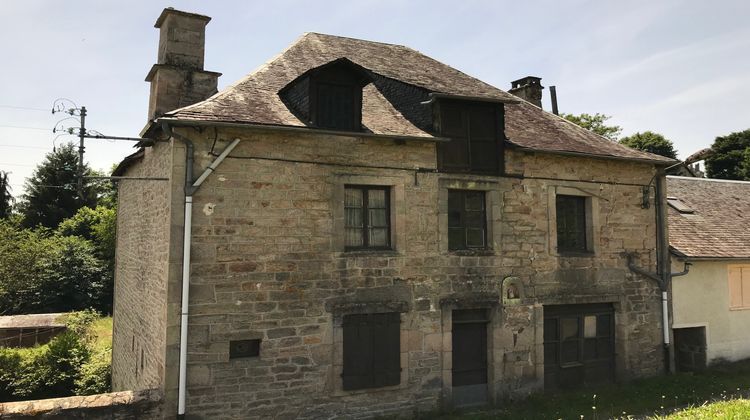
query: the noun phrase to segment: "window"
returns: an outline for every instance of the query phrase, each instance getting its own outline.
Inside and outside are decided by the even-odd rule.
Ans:
[[[478,103],[468,103],[464,101],[454,101],[444,100],[439,103],[439,127],[438,131],[441,135],[450,139],[448,143],[441,143],[438,148],[439,165],[441,170],[459,172],[496,173],[501,172],[502,154],[502,141],[503,117],[502,106],[498,104]]]
[[[448,190],[448,246],[450,250],[455,250],[485,248],[487,243],[486,234],[485,192],[481,191],[465,190]]]
[[[389,188],[379,186],[346,186],[344,203],[345,211],[345,247],[350,250],[361,249],[390,249],[390,209]]]
[[[371,81],[364,70],[345,59],[340,59],[316,69],[310,74],[310,89],[309,93],[310,119],[312,124],[319,128],[349,131],[361,131],[362,88]]]
[[[344,315],[343,320],[343,390],[351,390],[398,385],[401,377],[400,358],[400,313],[372,313],[364,314]]]
[[[728,265],[729,283],[730,309],[750,309],[750,265]]]
[[[558,252],[588,252],[589,248],[587,239],[586,206],[586,197],[580,196],[556,195],[557,242]]]

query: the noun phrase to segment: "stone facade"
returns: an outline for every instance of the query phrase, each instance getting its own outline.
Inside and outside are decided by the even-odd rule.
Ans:
[[[621,381],[660,373],[663,367],[659,289],[654,283],[628,271],[624,251],[640,255],[639,266],[655,267],[655,208],[642,209],[642,189],[656,173],[652,164],[506,150],[506,176],[483,176],[414,170],[436,167],[435,143],[299,133],[213,128],[205,130],[179,129],[196,144],[196,175],[201,173],[229,141],[238,137],[242,141],[194,195],[186,413],[197,418],[294,418],[406,416],[452,407],[452,308],[487,308],[489,316],[488,351],[489,403],[544,389],[543,317],[545,304],[612,303],[615,313],[615,378]],[[127,170],[127,176],[166,174],[171,182],[122,181],[120,186],[113,377],[116,390],[158,385],[165,389],[167,413],[175,403],[179,313],[184,149],[176,142],[148,148],[144,159]],[[378,311],[401,312],[401,380],[398,386],[346,392],[341,387],[342,316],[362,310]],[[345,252],[343,186],[352,184],[390,187],[393,251]],[[448,251],[447,190],[456,188],[485,191],[489,248],[481,251]],[[556,251],[555,194],[587,196],[592,254],[572,258]],[[230,340],[261,339],[260,357],[229,360]],[[144,370],[138,371],[140,353],[145,357]]]

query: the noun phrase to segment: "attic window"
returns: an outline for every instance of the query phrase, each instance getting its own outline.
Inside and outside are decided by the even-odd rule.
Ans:
[[[311,124],[318,128],[348,131],[361,131],[362,109],[362,89],[370,81],[364,70],[345,59],[341,59],[315,69],[310,75],[309,91],[310,119]]]
[[[438,148],[438,158],[440,170],[450,172],[465,172],[494,174],[502,172],[503,109],[501,104],[491,103],[478,103],[466,101],[450,100],[442,100],[437,103],[437,131],[444,137],[450,138],[449,142],[441,144]]]
[[[675,197],[667,197],[667,201],[670,206],[682,214],[693,214],[694,210],[689,207],[679,199]]]

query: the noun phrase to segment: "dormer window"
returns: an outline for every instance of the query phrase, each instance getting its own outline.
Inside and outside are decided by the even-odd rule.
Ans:
[[[441,136],[448,138],[449,142],[440,144],[438,148],[439,169],[448,172],[464,172],[494,174],[502,172],[503,153],[502,144],[504,124],[502,103],[476,102],[461,100],[441,99],[436,104],[435,120],[436,130]]]
[[[280,96],[293,112],[309,126],[322,129],[348,131],[362,131],[362,88],[372,81],[364,69],[345,58],[342,58],[313,69],[300,76],[280,91]]]

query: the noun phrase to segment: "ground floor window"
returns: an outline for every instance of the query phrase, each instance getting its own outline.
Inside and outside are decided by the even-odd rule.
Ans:
[[[614,381],[614,312],[611,304],[589,304],[587,305],[544,305],[544,346],[545,388],[563,388]]]
[[[343,315],[343,370],[342,377],[344,390],[351,390],[398,385],[401,378],[400,355],[400,313],[368,313],[368,314]]]

